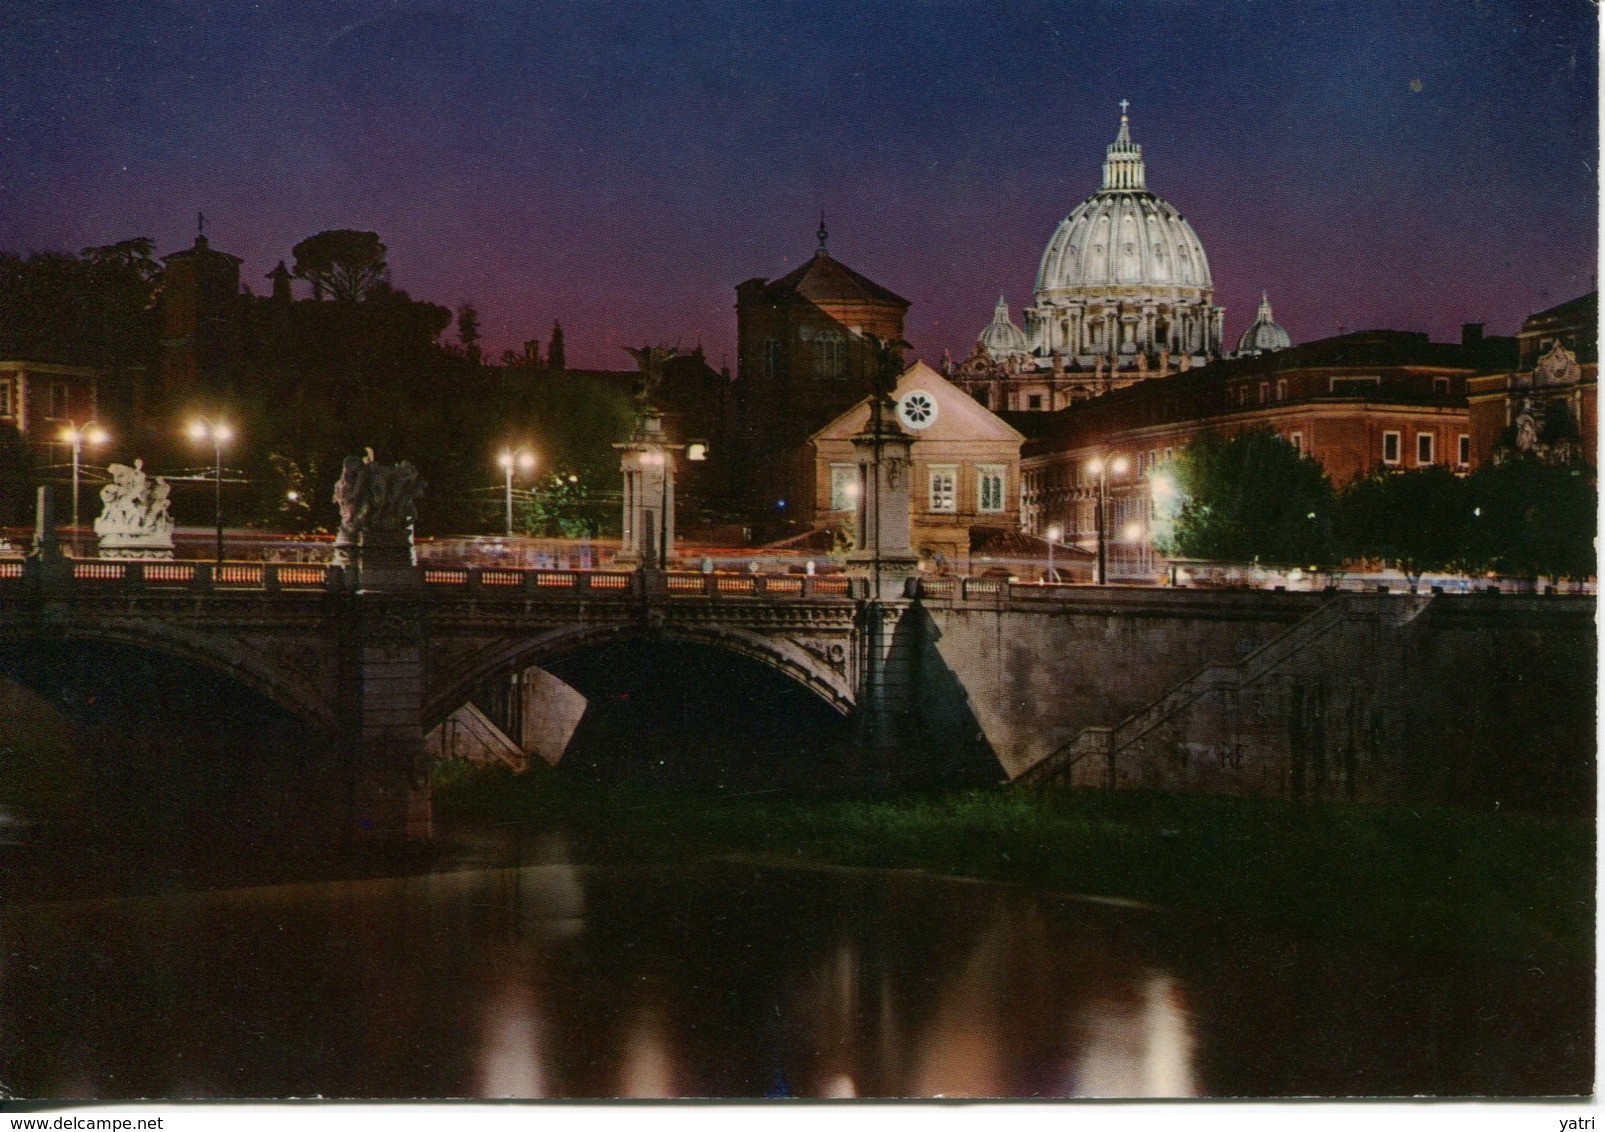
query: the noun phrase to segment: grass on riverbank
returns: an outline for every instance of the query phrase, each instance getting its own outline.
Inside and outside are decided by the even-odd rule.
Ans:
[[[681,796],[587,786],[540,767],[525,776],[459,767],[444,771],[436,785],[441,813],[486,821],[565,825],[597,860],[680,860],[721,853],[754,853],[790,860],[858,866],[913,868],[1066,892],[1124,898],[1264,923],[1305,933],[1367,939],[1385,946],[1525,960],[1592,959],[1594,943],[1594,830],[1592,824],[1447,809],[1292,803],[1276,800],[1080,790],[968,790],[873,800],[762,800]]]

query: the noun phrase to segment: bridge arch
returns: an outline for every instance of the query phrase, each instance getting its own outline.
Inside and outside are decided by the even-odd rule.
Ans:
[[[449,683],[429,690],[422,717],[425,732],[437,726],[467,701],[475,688],[497,674],[546,664],[560,657],[615,640],[639,636],[644,633],[659,634],[671,640],[712,647],[746,657],[777,671],[804,687],[841,715],[850,715],[857,701],[844,654],[840,670],[791,639],[763,634],[736,627],[704,624],[648,626],[635,624],[565,627],[548,630],[480,656],[471,668],[453,673]]]
[[[31,643],[80,641],[118,645],[163,655],[222,674],[258,694],[325,736],[337,734],[340,723],[332,695],[238,638],[194,631],[149,619],[132,622],[108,622],[100,624],[58,623],[43,625],[13,625],[0,628],[0,647],[27,645]]]

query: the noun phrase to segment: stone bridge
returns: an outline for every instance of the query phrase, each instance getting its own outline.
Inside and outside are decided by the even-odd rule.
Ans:
[[[891,782],[932,782],[979,758],[1001,779],[1041,773],[1092,744],[1100,751],[1100,782],[1167,785],[1149,750],[1141,774],[1121,775],[1103,733],[1128,734],[1159,705],[1192,704],[1200,672],[1251,662],[1251,680],[1273,688],[1296,668],[1299,694],[1356,705],[1370,747],[1308,758],[1352,775],[1333,795],[1355,797],[1354,781],[1382,781],[1365,759],[1390,760],[1412,734],[1402,720],[1423,703],[1449,704],[1518,646],[1538,671],[1584,688],[1583,715],[1592,720],[1592,598],[1376,595],[1353,609],[1333,594],[1040,585],[955,577],[914,582],[895,600],[869,600],[865,580],[839,575],[765,575],[418,567],[382,590],[362,590],[338,567],[288,564],[70,560],[49,576],[0,561],[0,644],[71,640],[118,642],[223,670],[339,743],[352,796],[349,828],[355,838],[428,837],[431,828],[425,736],[465,704],[485,682],[615,638],[654,634],[734,652],[785,674],[857,724],[861,744],[888,752],[883,769]],[[1275,722],[1262,724],[1259,760],[1241,792],[1277,792],[1276,753],[1286,747]],[[1419,697],[1399,695],[1400,672],[1419,684]],[[1235,781],[1216,774],[1209,788],[1231,792]],[[1378,664],[1377,657],[1394,654],[1429,659]]]

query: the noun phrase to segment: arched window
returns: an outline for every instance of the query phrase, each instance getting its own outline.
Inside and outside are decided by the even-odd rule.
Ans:
[[[833,378],[842,376],[845,370],[846,356],[846,342],[838,332],[828,331],[817,334],[814,341],[815,371],[817,376]]]

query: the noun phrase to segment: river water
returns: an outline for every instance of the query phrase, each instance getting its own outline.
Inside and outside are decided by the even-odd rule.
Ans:
[[[208,892],[10,904],[0,914],[0,1088],[16,1098],[907,1096],[1085,1097],[1527,1095],[1589,1091],[1592,1079],[1592,971],[1377,954],[1353,946],[1233,929],[1177,913],[903,872],[785,867],[732,859],[677,866],[585,867],[556,832],[519,838],[467,833],[435,870],[423,875],[237,887]]]

